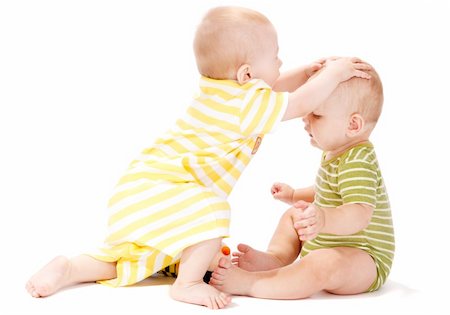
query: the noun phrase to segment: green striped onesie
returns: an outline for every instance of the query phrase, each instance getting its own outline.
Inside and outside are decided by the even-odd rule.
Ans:
[[[351,235],[337,235],[321,233],[314,239],[304,243],[299,257],[305,257],[310,251],[322,248],[339,247],[352,247],[362,249],[372,256],[377,268],[377,278],[367,291],[374,291],[380,288],[385,281],[391,269],[395,247],[394,234],[390,206],[388,197],[381,174],[373,145],[368,141],[351,148],[339,156],[329,160],[325,160],[325,153],[322,157],[322,162],[316,178],[315,193],[315,205],[325,208],[330,207],[335,207],[345,204],[360,203],[375,207],[369,226],[359,232]]]

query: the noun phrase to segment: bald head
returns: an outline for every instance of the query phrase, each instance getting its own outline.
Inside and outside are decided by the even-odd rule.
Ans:
[[[371,75],[371,79],[365,79],[354,77],[344,82],[340,83],[334,92],[345,98],[346,101],[349,105],[349,110],[360,114],[365,119],[366,123],[376,123],[381,114],[383,103],[383,86],[378,73],[373,69],[364,71]]]
[[[204,76],[216,79],[235,79],[235,75],[238,68],[243,64],[249,62],[253,54],[257,52],[258,46],[263,44],[264,40],[264,33],[273,27],[269,20],[259,12],[245,8],[237,7],[218,7],[208,11],[198,27],[194,41],[194,51],[199,72]]]

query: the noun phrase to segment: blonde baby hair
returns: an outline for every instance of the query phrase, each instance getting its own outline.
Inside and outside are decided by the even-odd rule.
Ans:
[[[364,71],[371,76],[370,80],[354,77],[344,82],[340,83],[335,92],[346,98],[346,101],[350,103],[350,107],[352,111],[360,114],[364,118],[367,123],[375,125],[379,118],[382,110],[384,97],[383,94],[383,88],[381,80],[377,72],[373,68],[369,70]]]
[[[224,7],[216,7],[207,12],[197,29],[194,40],[194,51],[198,69],[201,75],[215,79],[235,79],[237,71],[241,65],[248,63],[252,56],[264,41],[264,26],[273,27],[270,21],[262,14],[256,11],[250,9],[239,7],[228,6]]]

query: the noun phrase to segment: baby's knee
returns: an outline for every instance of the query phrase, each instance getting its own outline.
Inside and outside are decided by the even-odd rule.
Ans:
[[[304,258],[306,263],[308,263],[311,272],[315,277],[319,283],[328,283],[334,278],[341,272],[342,268],[340,268],[341,264],[344,263],[345,258],[338,252],[331,249],[319,249],[312,252],[305,257]]]
[[[294,222],[297,220],[295,219],[298,212],[298,208],[297,210],[295,207],[291,207],[285,211],[281,218],[282,221],[290,222]]]

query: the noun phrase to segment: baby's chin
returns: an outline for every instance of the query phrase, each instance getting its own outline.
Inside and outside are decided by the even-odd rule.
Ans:
[[[310,137],[310,144],[314,147],[321,149],[318,144],[314,139],[313,137]]]

